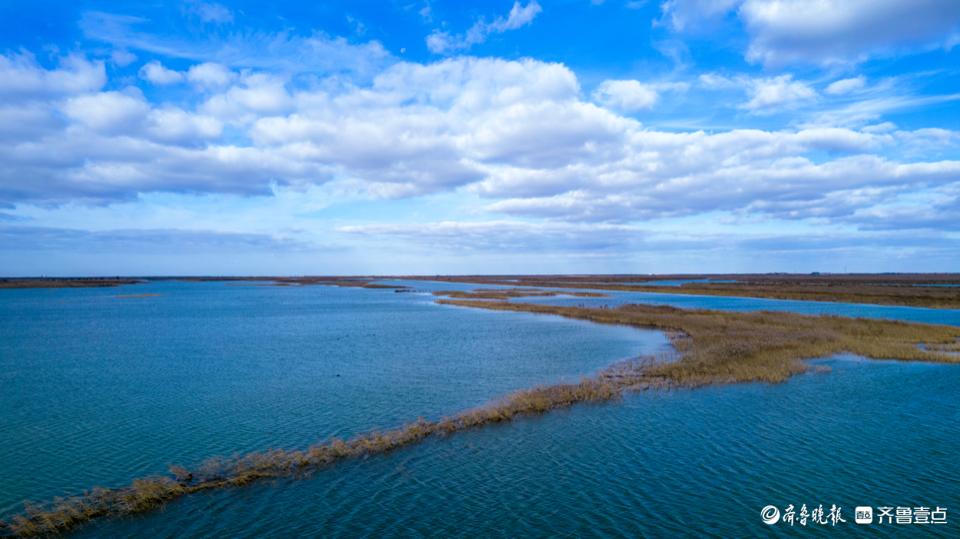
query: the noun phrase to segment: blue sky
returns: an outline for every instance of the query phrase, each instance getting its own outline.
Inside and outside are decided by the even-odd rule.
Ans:
[[[958,271],[960,256],[960,3],[953,0],[605,0],[309,2],[160,2],[12,0],[0,8],[0,275],[180,274],[625,273],[792,271]]]

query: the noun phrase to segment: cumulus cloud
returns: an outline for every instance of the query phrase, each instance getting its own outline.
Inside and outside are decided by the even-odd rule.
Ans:
[[[220,64],[212,62],[207,62],[191,66],[187,72],[186,77],[190,82],[200,87],[207,88],[221,88],[228,85],[235,78],[235,74],[226,67]]]
[[[290,111],[293,105],[293,100],[286,88],[285,80],[276,76],[258,73],[248,73],[241,77],[237,83],[219,93],[215,93],[201,105],[200,110],[206,114],[228,121],[236,123],[247,123],[262,115],[271,115]]]
[[[518,29],[531,23],[542,10],[537,0],[532,0],[524,6],[517,0],[506,17],[499,17],[490,22],[479,20],[463,35],[452,35],[446,31],[434,30],[426,39],[426,43],[429,50],[434,53],[441,54],[467,49],[475,45],[485,42],[490,35]]]
[[[698,76],[697,85],[700,89],[721,92],[745,92],[749,99],[738,107],[754,114],[761,115],[776,114],[819,103],[817,91],[808,82],[794,79],[793,74],[785,74],[774,77],[754,77],[746,75],[725,75],[717,73],[705,73]],[[827,95],[837,95],[838,90],[852,92],[858,80],[850,79],[835,87],[826,88]]]
[[[957,181],[960,161],[903,164],[866,153],[897,143],[898,138],[890,135],[875,135],[844,129],[813,129],[796,132],[772,132],[741,130],[711,135],[704,133],[671,134],[645,131],[631,135],[631,144],[616,162],[600,162],[559,170],[560,181],[534,183],[522,175],[495,172],[475,187],[479,195],[494,199],[488,210],[517,216],[589,221],[629,221],[716,211],[747,211],[793,219],[847,214],[857,208],[881,201],[888,192],[876,191],[852,205],[848,194],[854,189],[881,188],[915,189],[924,185],[944,185]],[[848,155],[820,163],[803,156],[813,151]]]
[[[101,89],[105,84],[107,79],[103,61],[90,61],[80,56],[72,55],[60,59],[57,67],[49,70],[40,66],[32,55],[24,53],[8,56],[0,55],[0,96],[11,98],[39,98],[70,94]]]
[[[751,81],[751,99],[742,107],[756,113],[767,113],[786,108],[794,108],[800,104],[814,100],[817,96],[816,91],[804,82],[794,80],[792,76],[788,74],[771,78],[761,79],[755,79]]]
[[[166,68],[161,62],[154,60],[144,65],[139,71],[139,76],[143,79],[157,85],[166,85],[178,83],[184,81],[184,74],[178,71]]]
[[[597,102],[609,107],[627,112],[631,112],[651,108],[657,101],[659,96],[656,90],[635,80],[606,80],[598,87],[592,95]]]
[[[401,62],[384,69],[366,85],[328,84],[297,86],[286,77],[254,70],[232,73],[222,86],[197,90],[195,108],[153,104],[134,88],[103,91],[102,66],[76,57],[47,70],[25,59],[4,57],[0,64],[21,78],[12,89],[0,85],[9,97],[0,110],[0,139],[13,142],[0,145],[0,203],[109,203],[152,192],[271,194],[279,187],[296,190],[333,181],[367,197],[396,197],[455,192],[480,199],[486,211],[553,222],[623,224],[637,221],[720,211],[794,219],[855,220],[866,208],[887,206],[904,192],[945,189],[960,182],[960,162],[950,158],[960,145],[956,131],[820,127],[781,130],[665,131],[649,128],[602,105],[584,100],[577,77],[564,65],[537,61],[455,58],[427,64]],[[816,97],[807,84],[783,76],[760,80],[753,90],[751,111],[788,107]],[[35,97],[17,88],[37,88],[38,81],[60,81]],[[913,150],[938,147],[939,154]]]
[[[894,52],[898,47],[939,46],[960,26],[960,3],[940,0],[824,0],[813,2],[802,0],[746,0],[740,8],[739,14],[752,38],[747,54],[749,60],[771,65],[781,65],[793,62],[806,62],[820,64],[852,63],[866,60],[871,54]]]
[[[175,107],[167,106],[151,110],[147,118],[145,129],[146,135],[151,139],[170,143],[187,144],[195,143],[217,139],[221,135],[223,127],[222,122],[213,117],[190,113]]]
[[[593,100],[609,108],[623,112],[634,112],[651,108],[659,101],[661,91],[685,91],[689,85],[685,83],[659,83],[645,84],[635,80],[607,80],[602,82],[592,94]]]
[[[110,132],[129,130],[137,125],[142,118],[146,115],[150,107],[136,88],[130,88],[126,93],[114,91],[71,97],[64,104],[63,111],[67,116],[82,125],[97,131]]]
[[[859,63],[875,55],[891,54],[937,47],[949,48],[955,43],[960,27],[960,3],[940,0],[666,0],[661,4],[662,16],[659,22],[678,32],[698,30],[736,11],[750,38],[746,54],[747,60],[769,66],[780,66],[797,63],[828,65]]]

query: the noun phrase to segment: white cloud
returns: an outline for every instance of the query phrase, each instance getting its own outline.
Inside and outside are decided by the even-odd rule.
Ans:
[[[626,112],[632,112],[652,108],[659,98],[658,92],[653,87],[643,84],[636,80],[607,80],[600,84],[593,94],[593,99],[607,107]]]
[[[956,44],[960,31],[960,3],[948,0],[666,0],[661,4],[662,16],[658,22],[678,32],[701,32],[735,11],[745,28],[750,40],[746,53],[747,60],[771,67],[800,63],[824,65],[855,64],[877,55],[891,55],[935,48],[949,49]]]
[[[33,56],[28,54],[20,54],[8,56],[0,55],[0,96],[33,99],[51,96],[98,90],[107,82],[103,61],[89,61],[79,56],[68,56],[60,59],[58,68],[47,70],[38,64]]]
[[[226,86],[235,78],[235,74],[223,65],[211,62],[207,62],[191,66],[187,72],[186,77],[190,82],[198,86],[206,88],[218,88]]]
[[[960,25],[960,2],[935,0],[746,0],[739,9],[739,14],[752,38],[747,54],[749,60],[769,65],[780,65],[796,62],[820,64],[856,63],[865,60],[872,54],[894,52],[897,48],[910,47],[940,46]]]
[[[166,85],[178,83],[184,81],[184,74],[178,71],[166,68],[161,62],[155,60],[143,65],[139,71],[139,76],[143,79],[157,85]]]
[[[891,112],[916,109],[924,106],[955,101],[960,101],[960,93],[939,95],[921,95],[879,94],[868,97],[863,97],[837,108],[820,110],[807,121],[806,125],[856,126],[879,120],[884,115]]]
[[[156,140],[177,143],[187,143],[218,138],[223,130],[222,122],[213,117],[188,113],[181,109],[173,107],[165,107],[150,111],[147,121],[147,131],[150,137]]]
[[[276,70],[293,74],[298,73],[324,74],[347,73],[360,77],[375,73],[394,60],[378,41],[355,44],[341,37],[331,37],[320,32],[307,35],[297,35],[284,31],[275,33],[240,31],[228,33],[212,32],[203,39],[187,39],[138,31],[137,27],[145,22],[143,18],[100,12],[84,12],[80,22],[80,28],[88,39],[108,43],[114,47],[135,51],[144,51],[164,57],[216,63],[235,69],[244,68]]]
[[[792,108],[802,103],[816,99],[817,94],[807,83],[793,80],[793,76],[788,74],[771,78],[751,80],[751,99],[743,105],[743,108],[759,114],[775,112],[787,108]]]
[[[531,0],[526,6],[521,5],[518,0],[514,3],[506,19],[500,18],[495,20],[487,26],[488,33],[501,33],[510,30],[517,29],[530,23],[543,10],[535,0]]]
[[[506,17],[499,17],[489,23],[482,20],[477,21],[464,35],[455,36],[443,31],[435,30],[426,38],[426,43],[429,50],[434,53],[441,54],[467,49],[475,45],[485,42],[491,34],[497,34],[518,29],[531,23],[536,16],[543,10],[536,0],[531,0],[524,6],[517,0]]]
[[[866,84],[866,80],[864,76],[857,76],[857,77],[842,79],[834,82],[827,86],[825,93],[832,95],[842,95],[850,93],[863,88]]]
[[[883,123],[868,125],[862,128],[861,131],[868,133],[885,133],[893,131],[896,129],[896,125],[891,122],[881,122]]]
[[[461,46],[461,42],[457,42],[455,37],[444,31],[434,30],[425,40],[428,50],[436,54],[441,54],[459,48],[463,48],[466,46]]]
[[[716,132],[656,130],[583,98],[576,75],[562,64],[459,57],[429,64],[398,63],[382,71],[368,85],[324,84],[308,87],[292,85],[287,78],[247,69],[223,87],[196,91],[197,109],[154,105],[135,89],[101,92],[98,77],[69,77],[58,73],[88,73],[86,69],[45,68],[3,57],[0,66],[18,65],[12,71],[20,80],[13,89],[42,88],[48,93],[0,107],[0,139],[15,142],[0,144],[0,202],[110,202],[152,192],[271,194],[277,189],[303,189],[330,182],[349,187],[361,197],[392,197],[451,192],[481,200],[480,209],[519,217],[571,222],[622,222],[719,212],[852,222],[867,208],[884,205],[903,192],[942,189],[960,182],[960,162],[950,158],[960,147],[960,136],[953,130],[899,131],[892,125],[861,130],[832,127],[778,130],[742,129]],[[755,111],[788,107],[815,97],[806,85],[786,76],[758,80],[752,96]],[[37,84],[61,79],[58,93]],[[919,148],[935,148],[937,153],[917,153]]]
[[[251,74],[247,73],[235,84],[224,91],[213,95],[201,105],[200,110],[208,115],[219,118],[225,122],[246,123],[260,115],[278,114],[291,110],[293,102],[292,98],[286,89],[284,80],[271,75],[257,73]]]
[[[85,126],[98,131],[110,132],[128,130],[139,122],[149,111],[150,107],[136,89],[129,89],[127,93],[112,91],[68,98],[63,107],[64,113],[72,119]]]
[[[735,79],[714,73],[705,73],[698,76],[698,81],[702,87],[709,89],[714,90],[737,88],[741,85]]]

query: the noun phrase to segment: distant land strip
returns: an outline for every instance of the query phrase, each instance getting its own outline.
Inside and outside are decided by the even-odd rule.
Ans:
[[[89,288],[112,287],[143,282],[143,280],[138,278],[117,277],[111,278],[104,277],[88,278],[46,278],[39,277],[35,278],[0,278],[0,289],[58,288]]]
[[[166,280],[245,283],[254,282],[261,286],[292,286],[319,285],[370,288],[389,288],[399,292],[412,290],[408,286],[380,284],[378,280],[419,280],[494,285],[519,289],[546,288],[561,288],[586,291],[567,294],[582,297],[601,297],[599,290],[670,294],[766,298],[770,299],[852,303],[949,309],[960,309],[960,274],[816,274],[733,274],[689,275],[494,275],[422,276],[238,276],[73,278],[0,278],[0,288],[67,288],[116,286]],[[675,281],[681,281],[677,286],[663,286]]]
[[[421,419],[390,431],[365,433],[346,440],[334,438],[302,450],[274,449],[238,457],[209,459],[194,469],[173,465],[169,475],[137,479],[127,486],[115,488],[94,488],[79,495],[59,498],[40,505],[26,504],[24,513],[14,516],[10,522],[0,524],[0,534],[23,537],[63,533],[93,520],[148,512],[183,496],[216,489],[238,487],[265,478],[298,477],[349,458],[381,454],[417,443],[427,438],[451,434],[587,402],[605,402],[619,398],[627,390],[658,388],[689,388],[712,384],[759,382],[779,383],[808,369],[805,360],[847,352],[875,359],[917,360],[950,363],[960,363],[960,328],[945,326],[830,316],[811,316],[780,312],[727,312],[629,304],[615,309],[568,307],[509,302],[483,298],[484,290],[456,294],[464,299],[440,299],[442,305],[553,315],[595,322],[661,330],[667,333],[678,355],[669,362],[650,357],[620,363],[578,383],[551,385],[520,391],[488,405],[434,421]]]
[[[557,275],[463,276],[406,276],[401,278],[406,279],[522,287],[538,287],[636,292],[670,294],[768,298],[773,299],[853,303],[950,309],[960,309],[960,274],[914,274],[812,275],[780,274],[745,275],[723,275],[644,276],[636,275]],[[664,286],[657,282],[686,281],[676,286]]]

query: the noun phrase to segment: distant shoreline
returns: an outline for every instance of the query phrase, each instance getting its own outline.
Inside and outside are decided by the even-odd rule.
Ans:
[[[0,289],[111,287],[157,281],[220,282],[241,282],[260,281],[272,286],[322,285],[347,287],[408,289],[408,287],[379,284],[377,280],[411,280],[479,284],[514,287],[551,288],[740,297],[918,307],[941,309],[960,309],[960,273],[898,273],[852,274],[815,273],[801,274],[767,273],[763,274],[675,274],[653,275],[646,274],[586,275],[501,275],[317,276],[187,276],[97,277],[16,277],[0,278]]]

